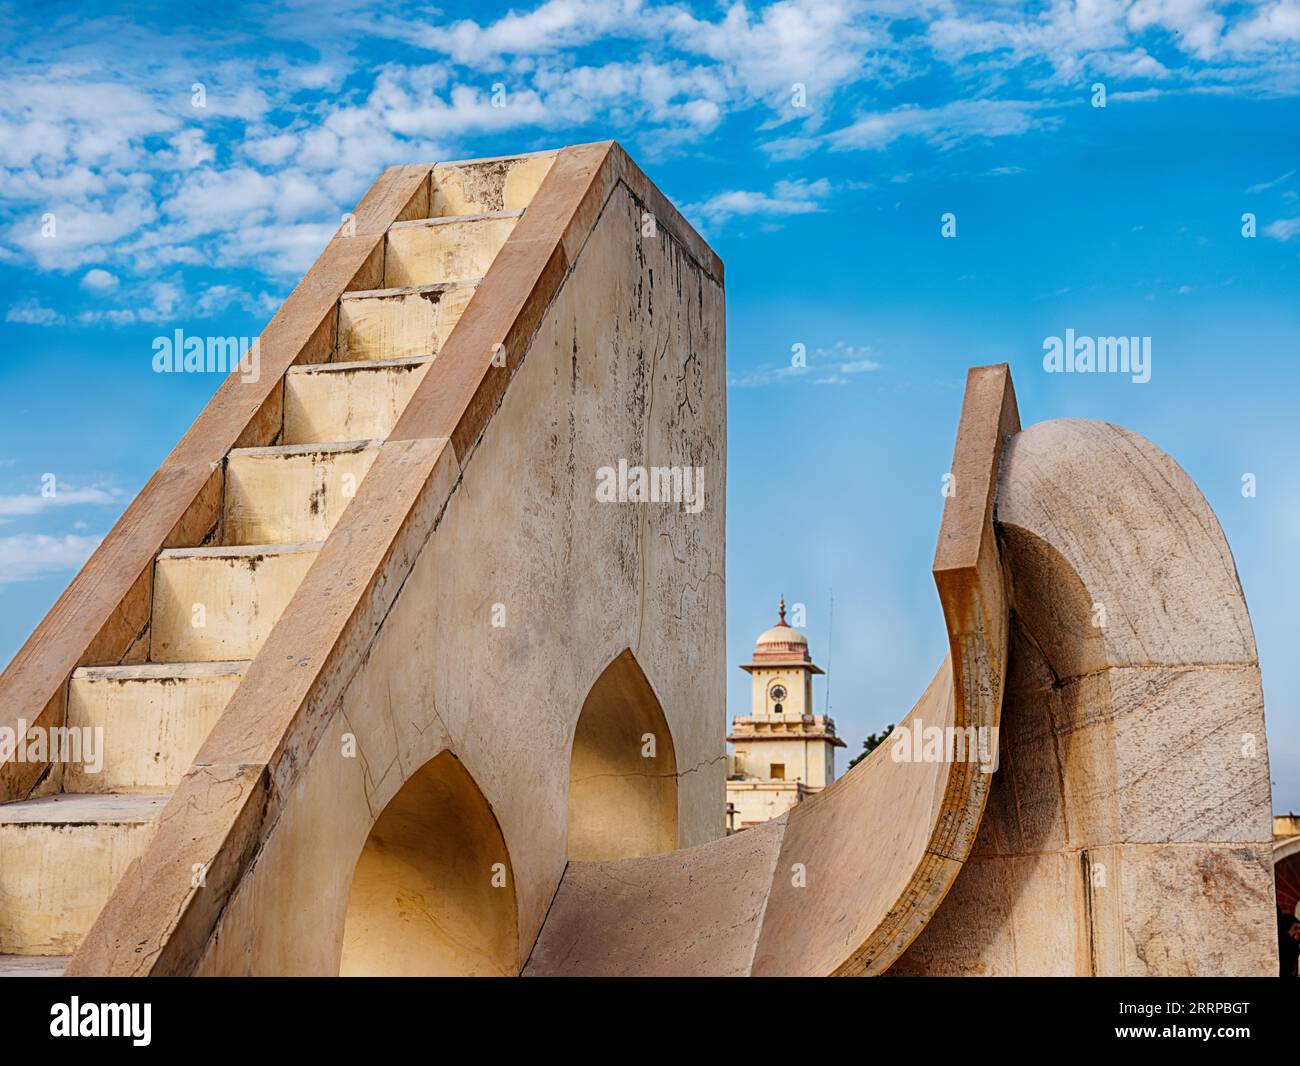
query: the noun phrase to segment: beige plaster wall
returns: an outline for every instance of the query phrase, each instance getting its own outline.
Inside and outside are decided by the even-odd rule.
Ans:
[[[770,699],[769,694],[774,684],[779,682],[787,689],[787,696],[782,702],[783,714],[795,717],[813,713],[812,690],[812,672],[783,668],[759,668],[751,671],[752,684],[751,691],[751,714],[756,716],[773,713],[774,700]]]
[[[737,830],[754,824],[771,820],[785,814],[798,802],[798,785],[792,782],[782,784],[763,782],[729,782],[727,786],[727,799],[735,808],[734,826]]]

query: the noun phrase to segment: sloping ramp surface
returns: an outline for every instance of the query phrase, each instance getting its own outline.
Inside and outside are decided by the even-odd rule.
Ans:
[[[524,975],[674,976],[683,975],[816,974],[889,965],[899,933],[933,894],[942,892],[951,861],[926,849],[942,809],[946,776],[932,763],[930,773],[889,774],[903,764],[888,763],[873,754],[829,788],[778,819],[712,843],[666,854],[620,862],[571,862]],[[903,725],[951,723],[954,704],[949,665],[945,664]]]

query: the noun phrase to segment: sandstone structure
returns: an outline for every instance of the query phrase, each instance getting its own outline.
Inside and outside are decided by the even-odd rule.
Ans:
[[[232,374],[0,678],[0,729],[33,736],[102,731],[102,766],[25,747],[0,759],[0,972],[86,975],[467,974],[1261,974],[1275,972],[1269,797],[1262,700],[1253,635],[1230,552],[1206,502],[1170,457],[1116,426],[1061,420],[1023,429],[1006,367],[977,367],[969,377],[933,570],[951,650],[893,741],[777,820],[723,836],[725,371],[722,263],[616,144],[600,143],[517,157],[392,168],[383,174],[265,331],[259,375]]]

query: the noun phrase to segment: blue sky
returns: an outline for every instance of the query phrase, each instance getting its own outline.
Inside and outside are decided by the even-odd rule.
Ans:
[[[526,6],[360,4],[266,4],[216,16],[201,4],[134,5],[130,21],[97,4],[0,5],[0,662],[8,659],[218,385],[216,376],[152,374],[152,338],[175,330],[255,336],[381,168],[392,163],[503,154],[616,137],[705,234],[727,264],[729,332],[728,574],[730,713],[747,706],[749,678],[736,668],[774,614],[777,595],[805,604],[814,656],[832,669],[831,709],[850,745],[906,712],[946,651],[930,567],[966,367],[1009,360],[1026,422],[1065,416],[1108,419],[1148,436],[1185,466],[1222,519],[1252,611],[1263,665],[1276,809],[1300,809],[1300,657],[1294,652],[1300,520],[1296,409],[1300,404],[1300,0],[1224,4],[1189,0],[1031,4],[974,3],[662,4],[553,0]],[[1065,332],[1152,337],[1152,379],[1043,373],[1042,340]],[[940,236],[941,215],[956,215],[957,237]],[[795,344],[809,352],[806,370],[789,367]],[[1256,475],[1257,495],[1242,497],[1242,474]],[[53,473],[61,491],[42,496],[42,475]],[[1243,213],[1256,216],[1256,237],[1242,237]],[[41,235],[44,215],[56,216],[56,236]]]

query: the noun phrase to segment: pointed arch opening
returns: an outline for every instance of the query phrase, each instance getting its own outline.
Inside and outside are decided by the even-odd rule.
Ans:
[[[666,852],[677,848],[677,768],[673,740],[658,699],[632,653],[627,648],[602,672],[584,701],[575,732],[570,763],[568,814],[568,857],[573,860],[601,860],[636,857]]]
[[[502,832],[487,801],[459,760],[446,750],[413,773],[378,817],[356,863],[346,911],[340,976],[511,976],[518,972],[517,912],[513,875]]]

